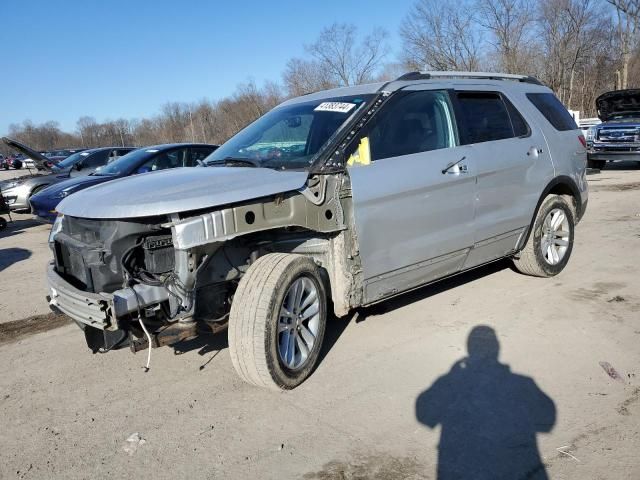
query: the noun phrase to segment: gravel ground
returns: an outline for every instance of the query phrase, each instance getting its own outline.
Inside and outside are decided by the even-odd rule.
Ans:
[[[278,393],[257,389],[238,381],[232,367],[224,334],[153,351],[151,371],[143,373],[146,352],[134,356],[126,350],[91,356],[77,327],[69,324],[40,334],[27,316],[46,313],[43,284],[47,228],[29,223],[27,218],[0,235],[0,306],[3,322],[21,320],[23,324],[10,323],[22,334],[0,341],[0,363],[4,366],[0,381],[0,478],[239,478],[374,479],[436,478],[437,469],[453,463],[469,478],[514,478],[609,479],[640,479],[640,290],[637,283],[640,264],[640,171],[621,166],[590,177],[591,196],[586,216],[577,229],[575,247],[567,269],[554,279],[539,279],[518,275],[504,261],[412,293],[366,311],[357,319],[331,320],[323,359],[312,377],[295,391]],[[7,249],[25,249],[15,260],[7,261]],[[60,322],[45,316],[38,319],[58,326]],[[498,362],[488,354],[499,348]]]

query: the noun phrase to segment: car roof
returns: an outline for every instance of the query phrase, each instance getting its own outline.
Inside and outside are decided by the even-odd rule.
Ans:
[[[492,87],[499,91],[508,92],[522,91],[527,92],[551,92],[551,90],[533,77],[528,76],[487,72],[459,72],[435,71],[433,72],[411,72],[403,75],[394,80],[387,82],[379,82],[331,89],[315,92],[285,101],[280,106],[291,105],[311,101],[346,96],[368,94],[374,94],[380,92],[393,92],[413,85],[426,84],[444,88],[453,88],[460,86]]]
[[[196,147],[216,147],[220,146],[215,144],[199,143],[194,143],[184,142],[182,143],[174,143],[154,145],[139,147],[139,149],[150,150],[157,150],[159,151],[171,149],[177,147],[191,146]]]

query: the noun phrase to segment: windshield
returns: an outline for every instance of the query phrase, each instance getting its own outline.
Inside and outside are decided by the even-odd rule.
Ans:
[[[69,156],[54,166],[60,169],[64,169],[72,167],[76,163],[87,156],[91,154],[88,152],[79,152]]]
[[[104,166],[97,168],[93,175],[117,175],[126,174],[130,172],[140,164],[151,157],[160,150],[156,149],[150,148],[145,149],[135,150],[111,162]]]
[[[282,169],[295,169],[308,168],[327,142],[347,120],[360,110],[374,95],[357,95],[323,99],[275,108],[238,133],[204,160],[207,165],[222,163],[226,160],[249,160],[257,166]]]

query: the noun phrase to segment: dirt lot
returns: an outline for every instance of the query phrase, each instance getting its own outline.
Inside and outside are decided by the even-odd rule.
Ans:
[[[640,479],[640,331],[640,171],[621,167],[590,177],[591,197],[586,217],[577,229],[575,249],[566,271],[552,279],[536,279],[516,274],[506,261],[405,296],[362,314],[358,320],[332,320],[325,354],[315,374],[297,390],[278,394],[241,384],[233,371],[224,335],[153,351],[151,371],[144,373],[145,353],[133,355],[127,350],[91,356],[77,327],[69,324],[43,333],[28,334],[44,322],[61,323],[59,319],[44,317],[5,324],[0,333],[0,418],[0,478],[252,478],[365,479],[436,478],[438,455],[458,466],[464,478],[544,478],[571,479]],[[0,307],[4,323],[47,312],[43,284],[47,229],[23,218],[0,237]],[[499,343],[499,363],[491,360],[494,331]],[[486,477],[480,473],[489,469],[499,473]],[[468,339],[473,355],[466,359]],[[510,449],[499,448],[509,439]]]

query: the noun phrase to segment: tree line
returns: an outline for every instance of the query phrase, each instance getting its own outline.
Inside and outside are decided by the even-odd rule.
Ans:
[[[402,41],[402,52],[395,58],[391,57],[389,43],[390,34],[380,26],[363,33],[352,24],[336,23],[323,29],[314,42],[304,46],[305,55],[288,60],[279,82],[268,82],[260,87],[253,82],[239,84],[234,93],[219,100],[205,99],[190,103],[171,102],[163,105],[157,114],[148,118],[99,121],[89,116],[79,118],[74,132],[64,132],[54,120],[36,126],[30,121],[10,125],[8,135],[37,149],[44,150],[71,146],[92,147],[112,145],[136,146],[185,141],[222,143],[240,129],[287,98],[327,88],[394,79],[408,70],[437,70],[492,71],[533,75],[552,88],[568,109],[580,111],[583,117],[596,116],[594,99],[605,91],[640,85],[640,51],[638,47],[640,8],[640,0],[457,0],[417,0],[405,16],[397,33]]]

